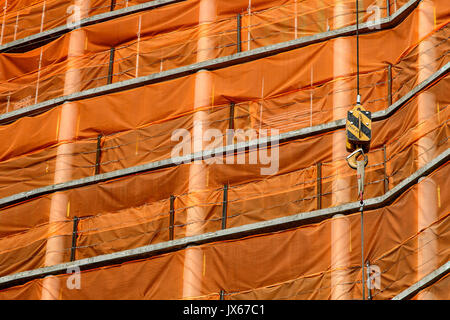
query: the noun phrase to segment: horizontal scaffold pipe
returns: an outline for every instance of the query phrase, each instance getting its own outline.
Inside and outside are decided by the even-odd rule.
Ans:
[[[411,298],[422,290],[428,287],[449,273],[450,269],[450,261],[447,261],[446,263],[423,278],[393,298],[392,300],[405,300]]]
[[[47,194],[81,187],[123,177],[135,174],[157,170],[178,165],[182,163],[188,163],[198,160],[204,160],[219,155],[225,155],[252,149],[261,146],[266,146],[293,140],[300,139],[336,130],[341,129],[345,127],[345,118],[331,122],[275,135],[229,145],[209,150],[205,150],[183,156],[166,159],[145,164],[96,175],[80,179],[39,188],[13,195],[0,199],[0,208],[41,196]],[[379,121],[389,117],[417,94],[447,74],[450,69],[450,62],[444,66],[405,95],[385,110],[378,111],[372,114],[372,121]]]
[[[201,62],[157,73],[94,88],[49,100],[19,109],[0,115],[0,125],[9,123],[26,116],[36,115],[51,109],[66,102],[81,100],[135,88],[151,84],[165,81],[193,74],[201,70],[215,70],[228,67],[271,56],[303,47],[335,38],[352,35],[356,35],[356,25],[352,25],[347,27],[310,36],[306,36],[293,40],[263,47],[227,56]],[[407,17],[422,0],[411,0],[403,6],[394,14],[388,17],[377,20],[359,24],[359,34],[376,32],[395,27]],[[374,31],[373,25],[381,26]]]
[[[193,246],[220,241],[242,238],[246,236],[280,231],[322,221],[328,219],[337,214],[342,214],[346,215],[360,211],[360,203],[358,201],[334,207],[296,214],[284,217],[203,234],[169,241],[117,252],[79,260],[72,262],[26,271],[6,276],[0,278],[0,288],[5,288],[24,283],[30,280],[47,276],[67,273],[69,269],[77,268],[85,270],[146,258],[164,253],[171,252]],[[404,192],[418,182],[420,178],[427,176],[450,160],[450,148],[449,148],[382,196],[369,199],[364,202],[366,210],[377,209],[388,205],[393,202]]]
[[[99,23],[118,18],[140,12],[155,9],[164,6],[184,1],[187,0],[154,0],[148,2],[120,9],[86,18],[79,21],[77,28],[83,27]],[[68,33],[74,29],[70,23],[65,25],[48,30],[20,39],[10,42],[0,46],[0,52],[14,52],[20,48],[32,45],[36,43],[45,43],[49,39],[54,39]]]

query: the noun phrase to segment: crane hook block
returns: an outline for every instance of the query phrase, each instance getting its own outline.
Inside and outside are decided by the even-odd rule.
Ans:
[[[365,154],[362,148],[359,148],[346,157],[347,162],[349,166],[353,169],[358,169],[358,164],[360,161],[360,165],[367,166],[368,162],[368,158],[367,154]],[[363,157],[362,160],[358,160],[358,159],[361,155]]]
[[[347,115],[346,128],[346,148],[348,152],[352,152],[358,149],[358,148],[362,148],[365,153],[369,152],[370,145],[372,134],[372,121],[371,112],[366,110],[358,103],[352,110],[348,111]]]

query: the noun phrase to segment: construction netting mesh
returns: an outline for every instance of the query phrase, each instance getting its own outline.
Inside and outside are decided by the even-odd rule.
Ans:
[[[221,163],[199,164],[191,163],[159,170],[44,196],[2,209],[0,220],[1,275],[44,266],[47,240],[53,238],[63,239],[58,252],[64,257],[61,262],[69,262],[72,249],[73,217],[80,218],[77,231],[76,260],[169,240],[173,228],[173,239],[222,229],[224,184],[228,186],[226,227],[233,227],[338,205],[357,200],[357,181],[355,172],[347,165],[345,148],[340,156],[334,159],[331,151],[334,139],[345,139],[345,129],[334,132],[272,146],[270,152],[279,154],[278,169],[276,175],[266,176],[261,173],[262,164],[231,164]],[[418,95],[388,119],[374,123],[373,129],[375,133],[366,173],[365,198],[379,197],[449,148],[449,102],[444,92],[449,86],[450,77],[446,77]],[[437,107],[428,118],[418,120],[418,100],[430,94],[434,95]],[[49,213],[58,211],[59,221],[49,223]],[[171,195],[173,199],[174,223],[170,226]],[[250,159],[254,151],[242,155]],[[428,139],[426,148],[419,142]],[[196,180],[202,188],[195,190]]]
[[[314,1],[310,0],[256,1],[250,2],[246,0],[233,1],[233,5],[219,5],[215,20],[198,24],[199,0],[180,3],[73,30],[48,44],[22,54],[4,53],[0,55],[0,113],[6,113],[64,95],[159,72],[168,70],[206,60],[230,55],[238,52],[238,40],[237,31],[240,30],[240,50],[245,51],[298,38],[344,27],[355,24],[355,1],[351,0],[339,2],[334,0]],[[387,14],[382,12],[375,16],[371,7],[386,8],[386,1],[361,1],[361,22],[383,18]],[[237,27],[237,13],[241,13],[240,28]],[[392,60],[387,56],[382,62]],[[77,42],[85,45],[73,44]]]
[[[275,129],[282,133],[325,123],[344,118],[346,112],[354,103],[356,89],[355,60],[347,72],[334,78],[333,64],[326,65],[323,61],[332,61],[334,40],[244,64],[125,91],[64,104],[35,117],[24,118],[0,128],[0,141],[9,141],[0,151],[1,164],[0,193],[3,197],[36,188],[124,168],[171,157],[171,153],[178,142],[170,140],[175,129],[183,128],[192,132],[195,122],[200,122],[205,129],[214,128],[224,134],[227,128],[261,131]],[[386,109],[390,103],[398,100],[420,83],[417,75],[425,69],[430,75],[449,62],[448,45],[449,28],[447,23],[443,23],[425,38],[419,40],[413,35],[417,32],[413,16],[395,30],[406,33],[405,43],[400,43],[391,50],[376,54],[363,53],[362,75],[360,80],[363,103],[368,110],[374,112]],[[367,50],[381,46],[385,42],[392,43],[396,35],[388,31],[362,37],[362,42]],[[195,84],[203,79],[211,83],[202,99],[198,99],[195,90]],[[425,65],[418,63],[417,56],[424,43],[428,44],[420,55],[430,55],[433,62]],[[439,101],[436,109],[446,108],[446,101]],[[123,107],[133,100],[133,110]],[[22,132],[28,139],[11,133],[18,131]],[[384,63],[378,61],[392,61],[392,67]],[[57,166],[58,161],[64,161],[65,166]]]
[[[0,198],[42,187],[171,158],[179,142],[171,137],[180,127],[195,137],[198,127],[217,130],[223,146],[228,143],[227,128],[249,130],[259,135],[268,130],[285,133],[345,118],[346,111],[354,105],[356,93],[355,37],[346,36],[226,68],[201,72],[171,80],[63,104],[41,114],[20,119],[0,127]],[[347,166],[345,146],[337,151],[336,144],[345,140],[344,128],[263,148],[271,162],[252,164],[250,159],[262,157],[261,150],[240,151],[235,155],[218,156],[200,163],[187,163],[48,194],[0,209],[0,276],[181,238],[335,206],[358,200],[356,172]],[[0,113],[8,113],[59,96],[237,53],[237,12],[241,26],[241,52],[355,24],[354,1],[342,1],[338,10],[336,1],[255,1],[241,0],[218,7],[216,19],[199,24],[199,1],[187,1],[77,29],[48,44],[25,53],[0,53]],[[351,214],[298,228],[236,240],[207,244],[151,258],[82,272],[80,290],[68,289],[69,274],[34,280],[22,285],[0,291],[0,299],[39,298],[44,294],[63,299],[177,299],[182,298],[219,299],[222,290],[225,299],[298,299],[361,298],[360,215]],[[448,162],[385,208],[368,211],[365,218],[366,260],[381,270],[381,284],[371,291],[374,299],[387,299],[414,283],[425,273],[449,260],[448,185]],[[434,0],[430,32],[424,35],[418,23],[421,11],[415,10],[395,28],[361,35],[361,91],[363,105],[372,112],[383,111],[449,62],[449,8],[444,0]],[[373,123],[373,139],[366,171],[365,198],[380,197],[449,148],[449,77],[445,74],[418,93],[387,118]],[[417,212],[423,211],[423,197],[432,205],[436,216],[426,223],[418,222]],[[379,4],[386,11],[386,1],[361,1],[361,22],[370,20],[369,6]],[[436,297],[445,297],[442,284],[446,278],[427,289]],[[33,16],[37,22],[51,2],[40,2],[31,8],[41,8]],[[21,11],[5,5],[5,17],[18,17]],[[391,15],[407,2],[390,0]],[[55,26],[50,23],[26,27],[46,30]],[[262,170],[274,164],[276,173],[265,175]],[[6,41],[11,41],[11,29],[1,29]],[[54,281],[57,290],[50,290],[44,281]],[[435,258],[428,262],[422,256],[431,251]],[[349,249],[336,254],[335,243]],[[116,1],[116,9],[134,2]],[[17,27],[16,38],[29,35]],[[241,157],[242,163],[230,164],[227,160]],[[109,1],[98,3],[110,11]],[[388,43],[390,50],[379,50]]]
[[[417,295],[412,298],[412,300],[421,299],[432,300],[436,298],[436,297],[441,300],[449,300],[450,298],[450,293],[448,289],[448,288],[450,284],[449,279],[450,281],[450,275],[448,274],[447,274],[436,282],[432,284],[428,287],[420,291]]]
[[[143,0],[73,0],[69,1],[53,0],[2,0],[0,3],[0,24],[1,28],[0,39],[0,45],[24,38],[65,25],[74,25],[80,20],[89,17],[143,3],[153,1]]]
[[[141,260],[81,272],[78,289],[69,289],[73,274],[51,276],[58,283],[55,299],[178,299],[182,298],[219,299],[221,290],[225,299],[328,299],[337,294],[348,299],[361,299],[360,215],[358,213],[331,219],[318,223],[284,231],[202,245]],[[383,208],[364,212],[364,222],[366,262],[378,267],[380,277],[379,284],[370,291],[373,299],[393,298],[394,292],[400,292],[416,281],[417,270],[425,270],[430,262],[421,260],[421,254],[432,247],[436,256],[438,266],[445,263],[449,255],[449,221],[450,204],[446,186],[450,168],[448,163],[400,196],[393,204]],[[432,186],[436,199],[431,202],[435,207],[436,219],[420,230],[417,229],[416,213],[419,209],[418,198],[419,189],[427,184]],[[0,291],[1,299],[40,299],[46,287],[42,284],[47,279],[37,279],[22,285]],[[331,256],[333,240],[342,242],[349,257],[333,261]],[[446,298],[447,290],[438,283],[434,288],[435,298]],[[335,236],[338,228],[345,228],[344,238]],[[196,293],[187,297],[186,287],[190,287],[189,293]],[[266,250],[270,247],[277,250]]]

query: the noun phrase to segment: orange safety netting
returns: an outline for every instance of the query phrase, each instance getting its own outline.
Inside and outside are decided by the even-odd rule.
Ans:
[[[122,9],[134,5],[152,1],[152,0],[75,0],[68,1],[56,0],[2,0],[0,3],[0,45],[24,38],[45,31],[68,24],[75,24],[81,19],[115,10]]]
[[[194,133],[193,123],[200,119],[204,128],[216,128],[223,136],[226,129],[278,129],[283,132],[340,119],[355,101],[355,62],[351,52],[338,57],[350,61],[346,70],[337,74],[332,62],[342,40],[353,47],[354,37],[344,37],[252,62],[121,92],[64,104],[38,116],[21,119],[0,129],[0,140],[5,142],[0,154],[0,197],[54,183],[90,176],[97,172],[108,172],[170,157],[177,142],[169,140],[175,129],[184,128]],[[279,166],[274,175],[264,176],[260,171],[263,165],[186,164],[47,195],[2,209],[0,213],[0,276],[45,266],[47,256],[57,254],[62,262],[69,261],[72,249],[73,218],[80,218],[77,230],[75,259],[80,259],[170,240],[172,233],[175,239],[222,229],[224,185],[228,186],[226,228],[234,227],[341,204],[356,200],[356,174],[347,165],[345,148],[332,155],[333,143],[345,140],[344,129],[285,143],[268,151],[279,152]],[[351,215],[302,228],[259,237],[207,245],[142,261],[86,272],[88,289],[80,291],[65,290],[63,281],[58,299],[84,298],[100,290],[97,282],[118,277],[122,280],[152,267],[147,279],[155,286],[142,289],[138,283],[124,298],[182,298],[182,287],[200,285],[191,297],[217,298],[220,290],[225,290],[227,299],[264,298],[331,298],[341,291],[353,298],[360,298],[361,273],[358,244],[358,215]],[[375,299],[388,299],[416,281],[416,271],[425,267],[418,262],[424,243],[435,243],[436,267],[448,260],[448,203],[444,188],[448,169],[446,165],[388,207],[369,212],[367,258],[382,269],[382,287],[372,293]],[[380,196],[448,148],[448,92],[450,78],[446,76],[437,81],[388,118],[373,124],[374,135],[366,177],[366,198]],[[385,109],[390,99],[397,101],[422,80],[425,67],[429,76],[448,62],[448,9],[442,1],[436,0],[434,31],[419,39],[416,11],[395,29],[363,36],[362,92],[364,105],[373,112]],[[121,44],[124,50],[116,48],[115,70],[121,70],[123,78],[115,72],[114,82],[138,76],[136,65],[146,73],[157,72],[143,54],[137,63],[135,52],[126,48],[145,48],[145,41],[135,43],[136,30],[127,28],[115,39],[104,29],[93,25],[82,30],[96,34],[98,48]],[[278,7],[250,14],[241,21],[251,26],[251,48],[285,40],[282,35],[266,40],[258,36],[259,25],[264,35],[271,35],[270,28],[282,28],[289,35],[300,31],[290,25],[302,20],[275,20],[293,4],[287,0]],[[350,259],[345,266],[332,264],[333,224],[338,221],[349,221]],[[40,297],[43,280],[35,280],[23,286],[2,291],[3,297]],[[422,208],[418,198],[435,204],[437,216],[422,230],[417,225],[414,214]],[[74,89],[57,83],[63,78],[54,78],[23,90],[45,88],[49,96]],[[151,279],[164,269],[176,280],[166,288],[160,287],[161,279]],[[98,66],[109,58],[109,52],[94,48],[93,65]],[[199,281],[183,280],[183,264],[186,258],[189,269],[201,271],[193,276]],[[105,64],[95,71],[85,68],[83,77],[104,78]],[[144,22],[141,14],[120,19],[123,25]],[[225,18],[214,25],[224,42],[227,25]],[[430,182],[434,193],[425,197],[415,189]],[[146,28],[139,36],[156,39],[161,31],[156,23],[154,35]],[[260,259],[264,267],[254,273],[247,259]],[[209,82],[200,100],[196,89],[201,81]],[[69,63],[73,70],[86,65],[86,61],[74,59]],[[378,49],[387,41],[396,43],[388,53]],[[50,66],[67,77],[65,63]],[[197,28],[194,34],[209,33],[210,24]],[[389,98],[389,62],[392,66],[392,94]],[[217,56],[230,54],[227,49],[213,47]],[[319,255],[306,262],[315,243]],[[30,61],[45,51],[39,49],[26,58]],[[278,249],[263,257],[269,243]],[[221,9],[230,16],[235,13],[231,5]],[[201,257],[192,261],[187,251]],[[196,44],[191,55],[199,59]],[[62,43],[54,42],[48,46],[57,49]],[[192,61],[180,60],[169,68]],[[182,35],[185,29],[166,33]],[[38,69],[39,81],[47,75]],[[191,13],[198,9],[192,0],[191,7]],[[71,37],[63,37],[67,47]],[[190,52],[187,41],[183,52]],[[423,117],[424,104],[429,111]],[[437,234],[428,241],[419,240]],[[279,266],[269,262],[281,260]],[[192,18],[193,28],[199,22]],[[57,59],[65,60],[63,52]],[[412,220],[404,221],[409,213]],[[256,153],[243,154],[249,158]],[[174,220],[170,226],[171,210]],[[246,247],[256,251],[245,252]]]
[[[430,286],[422,290],[410,300],[420,299],[421,300],[450,300],[450,292],[448,289],[450,285],[450,274],[447,274],[436,282],[431,284]]]
[[[205,128],[214,128],[223,132],[231,126],[237,129],[278,129],[281,133],[343,118],[354,102],[356,91],[355,74],[351,72],[334,79],[332,65],[324,65],[323,61],[331,61],[334,39],[327,42],[245,64],[205,73],[212,84],[202,100],[195,98],[195,86],[200,76],[195,75],[125,91],[65,104],[35,117],[25,118],[0,128],[0,141],[8,141],[0,151],[0,167],[5,173],[0,175],[1,197],[55,183],[55,174],[73,169],[65,181],[94,175],[97,167],[101,173],[171,157],[176,141],[171,141],[171,135],[176,129],[183,128],[191,131],[199,110],[204,110],[202,124]],[[410,40],[398,54],[402,59],[393,64],[392,96],[394,101],[400,98],[399,92],[405,94],[418,84],[417,74],[425,68],[417,62],[418,51],[423,55],[432,54],[438,58],[426,66],[430,75],[448,62],[448,41],[449,27],[446,23],[418,43]],[[391,53],[385,53],[374,59],[361,76],[361,91],[365,107],[373,112],[387,108],[389,100],[389,70],[386,64],[375,63]],[[377,38],[369,34],[372,49],[385,41],[393,41],[389,33],[383,33],[383,37]],[[73,135],[66,139],[61,133],[65,126],[73,127]],[[399,29],[410,35],[416,31],[406,23]],[[230,102],[235,102],[234,115],[230,115]],[[418,50],[421,43],[427,44],[425,53]],[[67,109],[74,114],[68,121],[65,115]],[[57,168],[58,160],[68,164],[63,168]],[[445,107],[446,101],[439,101],[437,109]],[[10,133],[21,131],[28,139]],[[98,166],[96,164],[97,151],[101,151]],[[129,105],[132,100],[133,111],[123,107]],[[252,87],[245,84],[257,82]],[[101,134],[98,147],[98,134]]]
[[[206,60],[230,55],[237,52],[237,21],[236,14],[242,12],[241,25],[241,50],[245,51],[347,26],[356,23],[353,15],[355,2],[350,0],[337,4],[334,0],[318,1],[307,0],[301,1],[286,0],[273,2],[263,1],[253,1],[249,10],[248,1],[240,0],[232,6],[221,1],[217,7],[216,19],[212,22],[199,23],[199,1],[188,1],[120,18],[75,30],[46,45],[22,54],[4,53],[0,55],[0,112],[5,113],[57,97],[105,85],[112,82],[117,82],[168,70]],[[439,15],[436,19],[437,26],[447,21],[448,13],[442,0],[436,0],[436,8]],[[361,12],[361,22],[374,18],[367,8],[376,5],[379,1],[362,1]],[[114,61],[110,75],[109,66],[110,57]],[[385,8],[385,1],[381,1],[380,8]],[[384,61],[392,61],[392,58],[385,57]],[[116,48],[112,55],[110,48]],[[397,56],[392,52],[395,61]]]
[[[345,148],[332,155],[332,147],[335,140],[345,140],[345,129],[271,147],[270,152],[276,152],[279,157],[275,175],[263,176],[261,169],[269,166],[261,163],[251,164],[249,153],[244,164],[222,164],[218,163],[186,164],[122,178],[47,195],[2,209],[0,217],[0,275],[43,266],[47,240],[54,238],[64,239],[60,251],[63,261],[68,261],[71,252],[73,217],[79,217],[75,259],[80,259],[170,240],[170,196],[174,196],[173,208],[174,212],[173,233],[174,239],[196,234],[220,230],[222,225],[223,185],[229,185],[226,224],[228,228],[333,206],[357,200],[357,183],[355,171],[349,168],[345,159],[346,153]],[[448,87],[450,78],[446,77],[418,95],[389,118],[373,124],[374,137],[366,171],[365,198],[371,198],[384,194],[449,147],[449,102],[444,93]],[[427,118],[418,120],[419,100],[432,94],[436,99],[436,104],[441,104],[441,109],[434,108]],[[58,212],[59,221],[49,223],[50,212]],[[428,140],[428,147],[422,148],[424,139]],[[319,178],[317,162],[321,164]],[[58,198],[60,206],[54,207]]]
[[[226,300],[255,299],[325,299],[336,298],[361,299],[361,254],[360,213],[325,220],[319,223],[278,232],[252,236],[236,240],[215,242],[139,260],[83,271],[79,275],[79,288],[73,288],[73,274],[60,275],[51,277],[57,284],[52,296],[56,299],[219,299],[221,290]],[[429,273],[448,261],[450,236],[449,219],[450,206],[447,183],[450,168],[447,163],[404,193],[393,203],[383,208],[364,212],[364,259],[379,270],[378,284],[374,277],[375,284],[370,293],[372,299],[390,299]],[[25,284],[0,291],[1,299],[39,299],[48,288],[43,285],[43,279],[35,279]],[[433,219],[423,227],[418,227],[419,202],[424,191],[434,194],[434,198],[427,197],[428,210],[435,211]],[[337,257],[334,251],[336,246],[341,246],[344,256]],[[437,257],[432,261],[422,260],[430,252]],[[346,235],[338,238],[339,232]]]

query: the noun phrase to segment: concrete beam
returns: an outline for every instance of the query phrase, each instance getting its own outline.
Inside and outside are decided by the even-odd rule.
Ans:
[[[0,125],[12,122],[22,117],[36,115],[69,101],[75,101],[126,90],[154,83],[161,82],[193,74],[201,70],[214,70],[231,66],[289,51],[334,38],[356,34],[356,25],[322,33],[255,49],[228,56],[189,65],[149,75],[107,85],[87,90],[56,98],[0,115]],[[377,31],[391,28],[396,26],[408,16],[422,0],[411,0],[394,14],[379,21],[381,29],[375,29]],[[359,25],[359,29],[361,34],[374,32],[374,22],[370,21]]]
[[[274,145],[278,142],[284,142],[292,140],[305,138],[311,136],[340,129],[345,127],[345,119],[341,119],[328,123],[291,131],[277,135],[262,138],[217,148],[212,150],[206,150],[180,157],[171,158],[105,173],[63,183],[43,187],[20,193],[0,199],[0,208],[31,199],[39,196],[56,192],[80,187],[122,177],[133,174],[141,173],[160,169],[173,166],[182,163],[189,163],[195,160],[202,160],[210,158],[216,155],[223,155],[249,149],[253,147]],[[450,69],[450,61],[439,70],[385,110],[376,112],[372,116],[372,121],[378,121],[383,120],[391,115],[418,93],[425,88],[447,74]]]
[[[184,1],[187,0],[155,0],[144,3],[100,14],[80,20],[79,27],[83,27],[95,24],[144,11],[149,10],[156,9],[156,8]],[[73,30],[74,29],[68,24],[61,26],[20,39],[10,42],[0,46],[0,52],[15,52],[20,51],[21,48],[30,46],[35,43],[39,43],[48,42],[49,39],[53,39],[58,37]]]
[[[378,121],[382,120],[389,117],[399,109],[399,108],[406,103],[418,93],[431,85],[436,81],[442,78],[446,77],[450,70],[450,61],[428,78],[403,96],[393,104],[384,110],[381,110],[372,114],[372,117]]]
[[[33,279],[40,278],[50,275],[62,274],[67,273],[68,268],[76,267],[85,270],[101,267],[154,256],[163,253],[176,251],[187,247],[220,241],[241,238],[246,236],[278,231],[285,230],[307,224],[319,222],[328,219],[337,214],[342,214],[347,215],[353,213],[358,212],[360,207],[359,201],[335,207],[306,212],[270,220],[203,234],[155,244],[141,247],[79,260],[72,262],[22,272],[6,276],[0,278],[0,288],[5,288],[24,283]],[[369,210],[383,207],[391,203],[421,178],[426,176],[447,162],[450,158],[450,148],[449,148],[422,168],[404,180],[395,187],[382,196],[365,200],[365,209]]]
[[[422,290],[431,285],[440,279],[444,276],[449,273],[450,269],[450,261],[447,261],[444,265],[432,272],[419,281],[414,284],[393,298],[392,300],[403,300],[410,299]]]

